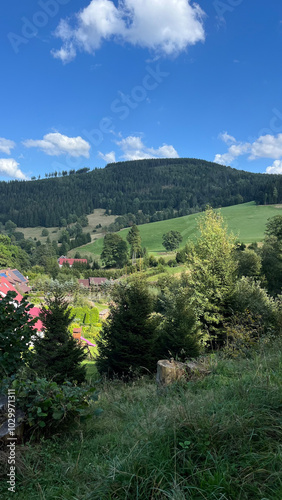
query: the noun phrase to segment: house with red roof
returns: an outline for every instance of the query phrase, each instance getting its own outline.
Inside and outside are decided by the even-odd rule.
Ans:
[[[17,269],[13,269],[7,268],[8,269],[4,269],[0,270],[0,277],[4,277],[22,294],[28,293],[30,291],[30,287],[28,285],[28,279],[21,274]]]
[[[68,258],[64,256],[63,256],[58,259],[58,263],[60,268],[65,264],[69,265],[69,267],[72,267],[74,263],[88,264],[86,263],[88,263],[87,259],[82,259]]]
[[[0,300],[5,297],[9,291],[14,292],[16,293],[16,297],[14,298],[15,304],[20,303],[23,297],[20,293],[19,293],[14,285],[5,277],[1,275],[0,276]],[[40,332],[43,330],[43,326],[42,322],[38,319],[40,313],[40,309],[38,307],[34,307],[29,310],[29,315],[33,318],[37,318],[37,321],[34,326],[34,329]]]
[[[9,280],[7,278],[0,275],[0,297],[6,297],[7,293],[10,291],[14,292],[17,294],[14,301],[19,302],[22,300],[23,296],[16,290],[15,286],[11,284]]]
[[[113,282],[111,281],[113,280],[108,280],[108,278],[100,277],[91,277],[87,279],[79,279],[78,281],[81,286],[86,288],[90,289],[93,287],[99,287],[103,284],[109,281]]]

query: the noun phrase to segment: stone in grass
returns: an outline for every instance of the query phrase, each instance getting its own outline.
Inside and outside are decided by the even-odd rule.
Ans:
[[[172,359],[170,360],[162,360],[158,361],[157,366],[157,382],[160,387],[165,387],[173,383],[180,381],[187,380],[193,376],[206,375],[210,373],[203,364],[196,362],[192,362],[192,361],[184,363],[176,361]]]

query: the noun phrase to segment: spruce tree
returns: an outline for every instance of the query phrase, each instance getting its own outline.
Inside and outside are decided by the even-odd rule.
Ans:
[[[46,304],[41,311],[40,318],[44,327],[44,338],[38,337],[34,343],[34,358],[33,368],[37,371],[38,375],[54,380],[58,383],[62,383],[67,380],[80,383],[84,381],[86,373],[85,367],[80,364],[85,359],[87,355],[83,347],[79,345],[70,332],[69,327],[73,319],[69,306],[65,299],[64,295],[59,289],[55,289],[52,294],[46,297]]]
[[[155,339],[155,325],[151,318],[154,307],[154,301],[145,282],[139,278],[134,278],[125,283],[121,283],[114,288],[112,296],[113,302],[108,322],[104,325],[101,333],[101,337],[97,342],[99,354],[96,365],[98,369],[101,373],[107,373],[110,377],[115,375],[129,377],[138,369],[155,370],[157,359],[154,353]]]
[[[141,238],[140,233],[137,226],[134,224],[129,231],[127,235],[127,240],[130,245],[131,249],[130,251],[130,255],[133,261],[133,263],[136,259],[136,258],[140,257],[142,253]]]
[[[198,356],[200,352],[201,342],[201,333],[195,312],[192,305],[192,295],[184,275],[180,279],[166,278],[161,286],[161,292],[158,299],[158,311],[162,316],[162,320],[159,328],[160,332],[157,349],[159,359],[171,357],[183,361],[189,358],[194,358]]]

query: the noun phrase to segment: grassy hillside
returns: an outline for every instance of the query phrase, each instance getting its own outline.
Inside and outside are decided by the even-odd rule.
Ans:
[[[211,374],[204,379],[169,388],[165,393],[159,393],[154,379],[141,380],[128,385],[117,381],[98,385],[100,396],[95,406],[101,408],[100,416],[96,415],[78,429],[74,426],[68,435],[56,436],[39,444],[33,444],[17,450],[17,498],[24,500],[112,500],[185,500],[282,500],[281,410],[282,384],[281,359],[281,343],[277,342],[274,347],[262,350],[248,359],[222,360],[213,355],[207,361]],[[2,500],[10,500],[4,479],[0,491]]]
[[[282,205],[257,206],[253,201],[249,203],[222,208],[221,212],[227,223],[229,230],[238,235],[238,239],[246,244],[261,241],[264,237],[265,226],[268,219],[278,214],[282,214]],[[147,248],[150,253],[160,253],[165,251],[162,245],[162,235],[171,230],[179,231],[183,237],[182,247],[188,240],[196,238],[197,232],[197,220],[200,214],[191,215],[159,222],[141,225],[139,228],[142,240],[142,246]],[[103,240],[99,239],[83,247],[83,254],[93,254],[97,257],[101,254],[103,246]],[[129,229],[124,229],[118,233],[125,239]]]
[[[116,216],[105,215],[105,209],[96,209],[88,216],[88,226],[83,228],[83,233],[90,233],[92,237],[94,236],[93,232],[96,228],[97,225],[101,224],[104,228],[108,226],[116,220]],[[29,227],[25,228],[19,227],[15,230],[18,231],[23,232],[25,239],[30,238],[40,240],[42,244],[46,242],[47,237],[42,237],[42,233],[43,227]],[[51,241],[55,240],[57,242],[59,235],[63,228],[55,227],[48,228],[49,236]],[[95,237],[99,236],[100,238],[102,229],[98,229]]]

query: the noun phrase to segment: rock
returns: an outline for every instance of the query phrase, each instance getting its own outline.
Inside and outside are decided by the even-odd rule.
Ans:
[[[195,362],[190,362],[182,363],[177,361],[173,360],[162,360],[158,361],[157,366],[157,382],[159,386],[164,387],[181,380],[186,380],[190,378],[195,375],[206,375],[210,373],[202,364]]]

